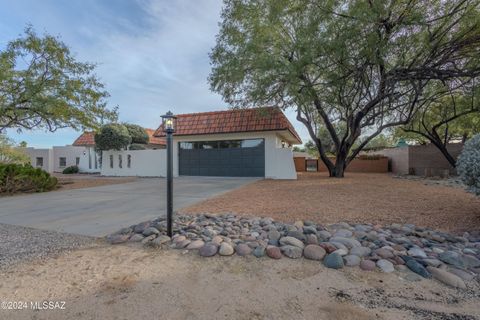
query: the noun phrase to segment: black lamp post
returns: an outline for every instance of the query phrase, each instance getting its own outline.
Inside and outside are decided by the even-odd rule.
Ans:
[[[167,233],[169,237],[172,237],[172,226],[173,204],[173,141],[172,134],[175,132],[176,118],[171,111],[162,116],[162,121],[163,129],[166,134],[167,142]]]

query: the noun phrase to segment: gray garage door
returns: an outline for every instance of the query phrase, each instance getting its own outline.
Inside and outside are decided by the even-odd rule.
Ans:
[[[265,177],[265,152],[264,139],[249,139],[245,140],[202,141],[190,142],[179,142],[179,174],[187,176],[212,176]]]

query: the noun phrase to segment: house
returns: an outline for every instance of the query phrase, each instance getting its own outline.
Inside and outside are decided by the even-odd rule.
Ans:
[[[100,165],[101,158],[99,153],[95,149],[95,133],[87,131],[83,133],[74,141],[73,146],[82,147],[85,149],[78,165],[81,172],[94,173],[101,172],[101,163]],[[162,149],[166,148],[165,139],[159,138],[153,136],[155,129],[145,129],[149,137],[149,143],[144,146],[148,149],[156,150],[157,149]]]
[[[296,175],[291,145],[303,143],[293,126],[278,107],[267,107],[265,108],[238,109],[210,112],[183,114],[177,115],[175,132],[173,136],[174,176],[229,176],[262,177],[280,179],[296,179]],[[161,125],[154,134],[155,137],[165,138],[165,134]]]
[[[29,147],[20,149],[30,157],[30,162],[33,167],[40,168],[48,172],[62,172],[67,167],[76,165],[81,167],[80,161],[84,155],[85,150],[83,147],[69,146],[54,146],[50,149],[40,149]]]

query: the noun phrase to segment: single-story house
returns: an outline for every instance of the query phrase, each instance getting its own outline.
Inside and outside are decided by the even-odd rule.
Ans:
[[[225,176],[258,177],[285,179],[296,179],[296,174],[291,146],[302,142],[294,127],[278,107],[266,107],[264,108],[236,109],[221,111],[184,114],[177,115],[175,131],[173,135],[174,176]],[[161,125],[154,134],[155,137],[164,138],[165,134]]]

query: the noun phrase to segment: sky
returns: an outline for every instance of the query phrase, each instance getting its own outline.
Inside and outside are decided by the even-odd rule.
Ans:
[[[138,124],[147,128],[158,128],[160,116],[170,110],[176,114],[209,111],[224,110],[229,107],[219,95],[210,91],[207,79],[211,69],[208,55],[215,43],[215,37],[218,32],[222,4],[221,0],[76,0],[63,1],[59,0],[0,0],[0,50],[4,49],[8,41],[17,38],[29,23],[39,33],[47,33],[58,36],[68,45],[78,61],[97,63],[96,73],[110,94],[107,105],[119,107],[120,121]],[[7,131],[8,136],[19,142],[23,140],[33,147],[47,147],[71,144],[80,133],[69,128],[51,133],[39,130],[18,133],[14,130]],[[290,110],[286,114],[299,133],[304,142],[308,140],[308,134],[302,125],[296,121],[294,112]]]

